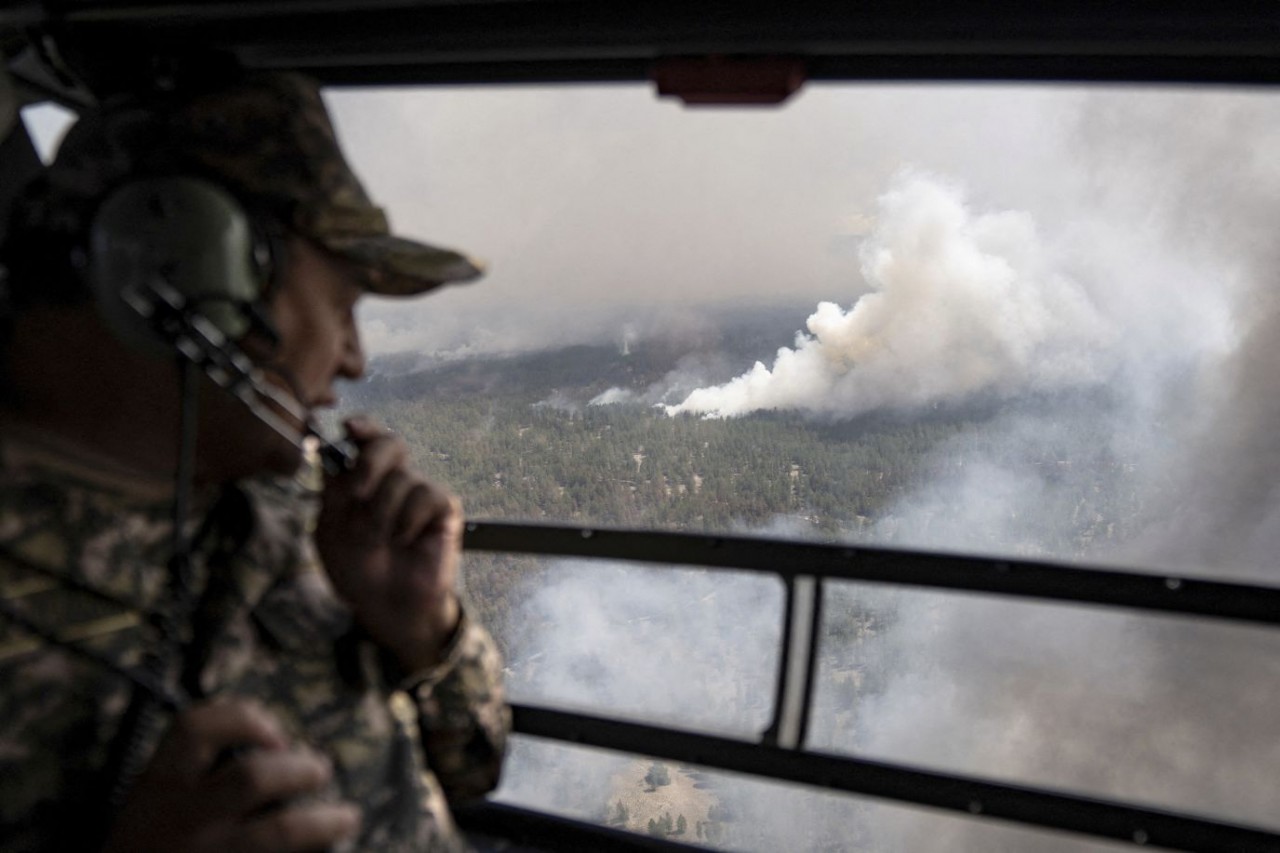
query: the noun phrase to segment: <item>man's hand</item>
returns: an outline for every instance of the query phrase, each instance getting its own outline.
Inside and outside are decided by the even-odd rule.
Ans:
[[[404,441],[365,417],[346,422],[348,438],[360,449],[355,469],[327,479],[315,539],[319,555],[339,595],[349,604],[358,622],[378,644],[392,653],[406,673],[437,664],[443,647],[456,628],[460,612],[454,588],[458,569],[463,522],[461,506],[455,496],[409,469],[409,451]]]
[[[321,850],[355,835],[360,825],[360,809],[349,803],[296,801],[323,788],[333,776],[329,761],[311,750],[290,747],[277,722],[258,705],[244,701],[217,700],[192,707],[178,716],[135,785],[111,830],[105,850],[109,853],[147,853],[178,850],[199,853]]]

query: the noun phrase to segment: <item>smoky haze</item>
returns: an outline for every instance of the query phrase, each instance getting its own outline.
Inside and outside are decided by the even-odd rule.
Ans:
[[[936,477],[900,500],[862,539],[916,547],[1073,560],[1280,583],[1273,560],[1280,542],[1280,352],[1278,261],[1280,106],[1275,96],[1240,92],[816,86],[783,111],[686,111],[633,89],[543,92],[336,93],[330,96],[345,145],[400,230],[469,249],[493,263],[489,280],[412,305],[374,305],[364,316],[371,349],[435,357],[524,350],[631,335],[637,345],[678,318],[728,305],[806,304],[809,318],[786,351],[765,350],[712,383],[688,374],[662,388],[618,388],[594,402],[660,401],[672,415],[732,417],[778,408],[836,420],[889,409],[902,415],[993,398],[1012,403],[1037,395],[1078,401],[1073,413],[1014,405],[990,422],[981,447],[958,442],[937,449]],[[1280,758],[1280,640],[1274,632],[1105,611],[838,585],[829,611],[850,617],[824,634],[814,747],[1148,802],[1280,828],[1273,772]],[[742,732],[771,693],[758,677],[778,618],[772,597],[722,575],[683,577],[626,567],[564,568],[530,594],[512,683],[516,696]],[[754,823],[733,842],[748,849],[1081,850],[1082,840],[728,781],[720,792]],[[596,818],[620,761],[520,745],[503,795]],[[1089,518],[1093,471],[1115,471],[1128,496],[1125,519]],[[794,519],[766,532],[808,536]],[[852,711],[840,699],[844,689],[860,690]],[[1087,521],[1094,538],[1066,535]]]
[[[370,306],[364,319],[372,352],[468,353],[536,349],[550,344],[614,340],[625,323],[643,333],[658,330],[697,307],[847,300],[861,292],[857,247],[890,177],[907,165],[963,179],[970,185],[1014,208],[1058,207],[1053,197],[1063,190],[1042,178],[1059,162],[1080,97],[1078,93],[1015,88],[932,90],[919,87],[812,87],[781,110],[690,110],[656,100],[647,88],[622,86],[596,89],[521,90],[337,91],[328,95],[343,143],[376,199],[387,207],[398,231],[467,250],[490,263],[490,275],[474,285],[452,288],[423,301]],[[1009,149],[1021,152],[1016,161],[992,155]]]

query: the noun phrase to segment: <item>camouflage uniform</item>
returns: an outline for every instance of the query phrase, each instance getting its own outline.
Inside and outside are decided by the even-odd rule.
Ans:
[[[274,481],[237,486],[219,495],[200,495],[203,516],[214,520],[199,537],[191,578],[195,602],[190,618],[178,626],[184,648],[168,668],[167,685],[203,696],[255,697],[281,719],[290,736],[324,751],[335,763],[335,777],[328,795],[358,801],[365,811],[359,850],[453,850],[463,846],[445,803],[482,794],[495,786],[510,716],[501,694],[499,656],[486,632],[465,617],[438,667],[407,676],[398,675],[354,626],[312,558],[306,528],[310,510],[301,485]],[[0,446],[0,595],[29,618],[55,629],[65,644],[82,646],[125,668],[139,667],[156,634],[147,616],[169,605],[170,503],[165,494],[37,437],[16,441],[9,435]],[[102,773],[134,686],[128,680],[58,644],[41,641],[0,617],[0,845],[5,851],[94,849],[104,826],[90,819],[115,784]],[[145,765],[170,716],[160,712],[138,740],[136,759]]]

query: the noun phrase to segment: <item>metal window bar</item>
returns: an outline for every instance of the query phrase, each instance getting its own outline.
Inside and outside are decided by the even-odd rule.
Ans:
[[[1182,0],[1175,14],[1157,0],[1085,1],[1052,11],[1022,2],[893,3],[870,8],[821,0],[794,0],[785,4],[747,4],[710,0],[651,0],[641,3],[601,3],[529,0],[519,2],[306,0],[237,3],[78,0],[56,3],[25,3],[0,11],[0,25],[56,27],[84,46],[134,44],[180,50],[188,45],[216,44],[252,67],[303,69],[334,84],[647,81],[655,57],[725,55],[797,56],[806,59],[809,79],[1052,80],[1278,83],[1280,74],[1275,48],[1278,22],[1268,5],[1244,0]]]
[[[1273,625],[1280,624],[1280,589],[1264,586],[1069,566],[1043,562],[982,558],[879,548],[815,544],[746,536],[722,536],[474,521],[467,523],[463,546],[469,550],[617,560],[765,572],[782,577],[786,590],[784,623],[772,721],[757,743],[528,706],[515,706],[514,730],[523,734],[666,759],[947,810],[969,816],[1004,820],[1148,846],[1209,851],[1280,851],[1280,833],[1141,806],[855,758],[816,753],[803,748],[810,714],[825,579],[871,582],[1069,602]],[[589,833],[602,828],[558,818],[555,833]],[[529,828],[538,813],[523,813],[518,817],[493,815],[500,824]],[[600,849],[624,849],[599,836]]]

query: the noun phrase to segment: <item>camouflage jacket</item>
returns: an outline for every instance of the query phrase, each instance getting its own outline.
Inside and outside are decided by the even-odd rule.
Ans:
[[[192,566],[190,617],[176,622],[181,645],[164,667],[166,686],[197,696],[231,695],[256,698],[280,718],[293,737],[326,752],[336,765],[331,794],[359,802],[365,811],[358,849],[383,851],[464,849],[446,804],[487,793],[496,783],[510,716],[501,692],[499,655],[485,630],[465,616],[441,663],[429,671],[400,676],[356,629],[310,553],[306,505],[300,485],[273,482],[239,486],[218,496],[196,496],[203,509]],[[57,644],[38,638],[0,613],[0,850],[95,850],[110,818],[103,805],[123,790],[108,758],[136,687],[103,663],[69,652],[67,645],[82,647],[124,668],[137,668],[158,644],[153,615],[169,606],[170,500],[152,490],[124,487],[98,470],[0,439],[0,596],[8,608],[58,636]],[[142,769],[165,729],[169,714],[154,704],[124,766]]]

